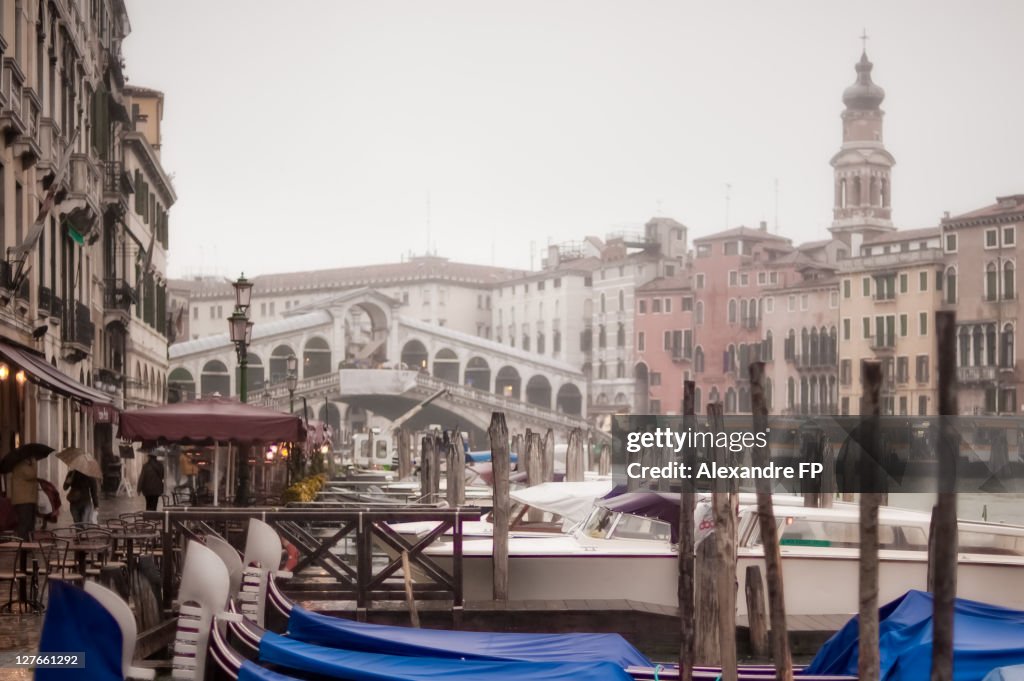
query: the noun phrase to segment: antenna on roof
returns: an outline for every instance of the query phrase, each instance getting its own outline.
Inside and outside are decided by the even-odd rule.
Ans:
[[[728,229],[730,222],[730,217],[729,213],[730,209],[731,191],[731,184],[726,182],[725,187],[725,228]]]
[[[426,205],[426,255],[430,255],[431,247],[431,193],[429,189],[427,190]]]
[[[777,176],[774,180],[774,230],[775,234],[778,234],[779,225],[778,222],[778,210],[779,188],[779,184]]]

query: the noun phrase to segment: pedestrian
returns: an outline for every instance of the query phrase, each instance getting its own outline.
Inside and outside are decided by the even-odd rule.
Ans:
[[[156,511],[160,496],[164,493],[164,470],[162,465],[159,461],[156,454],[150,453],[147,461],[140,473],[137,484],[137,490],[146,498],[146,511]]]
[[[76,470],[70,470],[63,484],[73,521],[77,525],[90,522],[94,511],[98,511],[98,485],[95,479]]]
[[[179,472],[181,476],[185,478],[185,483],[190,491],[195,491],[195,478],[198,469],[188,452],[182,452],[179,458]]]
[[[30,457],[16,464],[13,469],[11,483],[11,501],[14,507],[17,520],[16,534],[23,540],[28,540],[30,534],[35,528],[39,490],[36,461]]]

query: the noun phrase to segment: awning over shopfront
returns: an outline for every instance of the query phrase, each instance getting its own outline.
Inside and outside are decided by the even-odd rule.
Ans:
[[[28,381],[88,406],[93,407],[94,413],[99,421],[108,423],[115,422],[117,412],[111,396],[83,384],[61,372],[58,368],[47,362],[44,356],[33,350],[20,345],[8,339],[0,338],[0,359],[25,372]]]
[[[306,432],[300,417],[223,398],[215,397],[143,409],[125,411],[121,416],[119,435],[125,439],[147,443],[163,442],[208,445],[219,443],[246,443],[301,442],[306,439]]]

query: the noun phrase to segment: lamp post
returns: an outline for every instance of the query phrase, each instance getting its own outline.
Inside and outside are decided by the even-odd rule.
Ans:
[[[228,320],[230,339],[235,344],[239,367],[239,397],[242,404],[248,401],[247,387],[247,350],[252,338],[253,323],[248,317],[253,284],[242,275],[238,280],[231,283],[235,290],[236,308]],[[238,478],[236,490],[236,504],[240,506],[248,505],[249,489],[249,478],[248,447],[239,447],[240,460],[238,468]]]
[[[297,385],[298,358],[294,355],[290,355],[286,361],[287,374],[286,379],[286,383],[289,394],[289,413],[294,414],[294,395]]]

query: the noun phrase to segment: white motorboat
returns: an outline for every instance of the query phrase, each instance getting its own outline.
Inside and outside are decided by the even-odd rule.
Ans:
[[[585,521],[569,534],[544,537],[509,536],[509,598],[515,600],[551,600],[622,599],[677,606],[678,563],[674,543],[678,525],[677,494],[633,493],[600,502]],[[806,508],[793,502],[800,497],[775,498],[788,614],[844,614],[856,612],[859,551],[859,510],[855,504],[842,504],[830,509]],[[998,524],[960,521],[958,596],[1020,609],[1024,607],[1024,527]],[[880,603],[890,600],[910,589],[926,588],[928,513],[883,507],[880,511]],[[464,541],[464,587],[467,600],[490,600],[492,584],[492,541],[485,538]],[[764,563],[753,495],[741,495],[738,529],[737,570],[738,593],[744,593],[746,566]],[[436,543],[424,552],[446,567],[450,567],[451,544]],[[745,613],[745,599],[737,598],[738,613]]]

